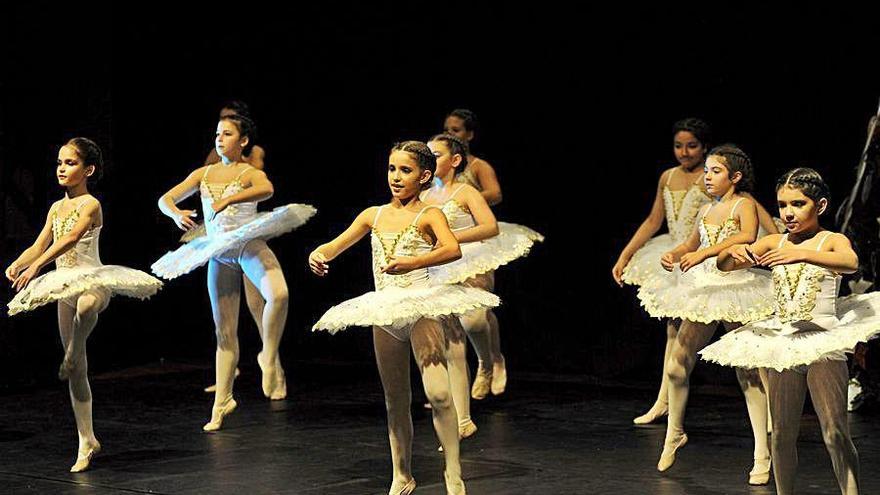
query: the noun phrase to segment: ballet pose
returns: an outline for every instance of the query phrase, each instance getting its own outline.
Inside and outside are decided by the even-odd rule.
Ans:
[[[242,274],[254,283],[266,304],[261,316],[263,347],[257,358],[262,374],[262,390],[267,398],[279,398],[286,394],[286,379],[278,357],[278,349],[283,332],[288,309],[288,289],[281,266],[266,241],[300,226],[316,212],[310,205],[291,204],[263,213],[257,213],[257,203],[269,199],[274,192],[272,184],[265,173],[240,160],[253,131],[253,122],[247,116],[233,115],[219,119],[214,146],[221,158],[221,162],[198,168],[159,199],[159,208],[183,230],[195,229],[194,210],[179,210],[177,204],[198,191],[201,196],[207,235],[195,239],[159,259],[152,267],[153,273],[170,280],[208,263],[208,288],[217,337],[216,366],[216,388],[211,420],[203,426],[205,431],[220,430],[224,418],[236,408],[237,404],[233,397],[233,379],[239,356],[237,329]]]
[[[774,288],[775,312],[771,317],[750,323],[726,335],[701,351],[702,358],[722,365],[763,369],[768,377],[769,399],[773,426],[772,443],[773,470],[778,495],[794,494],[797,462],[796,445],[805,395],[808,390],[817,414],[825,443],[841,493],[845,495],[856,495],[859,491],[859,467],[858,456],[850,435],[847,419],[847,392],[848,374],[845,354],[880,331],[880,292],[837,298],[842,273],[854,273],[858,268],[858,258],[846,236],[824,230],[819,223],[819,216],[828,210],[831,194],[822,177],[813,169],[798,168],[783,175],[777,183],[777,197],[780,213],[789,233],[768,236],[752,244],[740,244],[727,248],[717,259],[718,268],[724,271],[736,270],[758,265],[771,268]]]
[[[56,175],[59,184],[66,189],[65,196],[51,206],[44,226],[34,243],[6,268],[5,275],[18,292],[8,306],[10,316],[57,301],[59,330],[65,354],[58,373],[59,378],[67,381],[79,439],[77,458],[70,471],[79,472],[88,469],[94,455],[101,451],[101,445],[95,434],[92,419],[92,395],[88,378],[87,339],[95,327],[100,313],[105,310],[113,294],[145,299],[156,293],[162,286],[161,281],[143,272],[122,266],[102,264],[99,254],[99,241],[103,220],[101,204],[88,190],[88,182],[99,178],[103,165],[101,150],[93,141],[78,136],[68,142],[58,151]],[[38,277],[39,271],[54,260],[56,269]]]
[[[665,442],[657,467],[660,472],[673,466],[677,450],[688,441],[684,429],[684,417],[689,391],[689,377],[697,359],[697,352],[706,345],[721,322],[728,331],[746,322],[765,317],[773,312],[770,278],[765,272],[745,271],[734,274],[720,272],[715,266],[715,257],[723,250],[735,244],[754,242],[758,229],[758,217],[756,203],[738,192],[752,188],[752,165],[747,155],[732,144],[715,147],[708,155],[704,167],[706,190],[717,201],[701,209],[695,229],[687,240],[661,257],[662,266],[673,273],[669,277],[649,279],[639,288],[639,297],[648,313],[655,317],[682,319],[664,370],[668,381],[669,413]],[[744,395],[755,441],[754,455],[755,463],[749,474],[749,483],[759,485],[769,482],[770,458],[767,440],[767,400],[760,373],[737,368],[737,377]]]
[[[703,168],[711,137],[710,128],[704,121],[694,118],[686,118],[675,123],[673,127],[673,149],[678,165],[663,172],[660,177],[650,213],[622,251],[612,270],[613,279],[621,286],[625,283],[639,286],[653,278],[665,278],[669,275],[659,262],[661,256],[683,242],[692,234],[698,213],[703,206],[711,202],[711,197],[704,189]],[[666,342],[660,388],[655,402],[649,410],[632,421],[636,424],[649,424],[668,414],[668,379],[665,370],[682,320],[673,318],[666,321]],[[665,215],[668,233],[651,238],[661,227]]]
[[[262,318],[265,302],[256,286],[244,274],[242,278],[246,304],[258,331],[261,341],[263,337]],[[253,136],[248,145],[243,151],[241,160],[259,170],[264,170],[266,153],[263,147],[254,143],[257,136]],[[249,106],[245,102],[238,100],[233,100],[224,104],[219,113],[219,118],[241,115],[252,119]],[[196,228],[185,232],[181,238],[181,242],[187,242],[206,234],[204,222]],[[216,149],[212,147],[204,162],[205,167],[220,162],[221,158]],[[286,398],[286,384],[282,384],[271,398],[277,400]],[[212,384],[203,390],[208,393],[215,393],[217,384]],[[239,377],[240,371],[236,368],[234,377]],[[276,366],[281,366],[280,359]]]
[[[426,205],[419,200],[419,193],[429,185],[436,168],[436,158],[425,143],[408,141],[395,145],[390,153],[387,175],[391,196],[390,203],[365,209],[345,231],[333,240],[316,248],[309,256],[310,269],[318,276],[327,276],[331,261],[369,233],[371,240],[373,273],[376,290],[334,306],[323,315],[313,328],[334,333],[348,326],[372,326],[376,360],[385,395],[393,470],[392,484],[388,494],[409,494],[416,488],[411,469],[412,439],[411,399],[409,365],[411,351],[421,374],[424,391],[431,404],[435,430],[443,448],[446,463],[445,478],[447,494],[465,494],[459,459],[459,432],[447,368],[446,319],[477,309],[498,306],[498,297],[480,289],[434,282],[428,267],[453,261],[461,257],[459,245],[440,209]]]

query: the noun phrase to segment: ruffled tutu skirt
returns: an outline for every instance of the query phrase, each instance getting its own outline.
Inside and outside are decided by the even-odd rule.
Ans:
[[[108,291],[112,295],[122,295],[141,299],[145,299],[155,294],[163,285],[161,281],[145,272],[118,265],[72,267],[56,269],[34,279],[8,303],[8,311],[9,315],[32,310],[38,307],[54,302],[76,297],[90,290],[101,289]]]
[[[736,322],[743,323],[762,319],[772,315],[775,309],[771,275],[769,271],[754,269],[748,269],[729,272],[721,272],[715,267],[716,257],[711,257],[683,274],[677,265],[672,273],[667,272],[666,276],[653,278],[645,282],[639,289],[638,296],[646,311],[653,317],[683,319],[706,324],[718,321]]]
[[[253,220],[235,229],[209,236],[197,237],[174,251],[168,252],[151,266],[153,273],[165,279],[172,279],[189,272],[207,263],[211,258],[218,257],[229,251],[239,250],[250,241],[256,239],[270,239],[291,231],[306,223],[317,211],[313,206],[302,204],[289,204],[270,211],[257,213]]]
[[[622,278],[624,282],[631,285],[640,286],[651,280],[670,276],[669,272],[664,269],[660,263],[660,258],[678,245],[672,238],[671,234],[664,234],[651,239],[640,248],[632,257],[624,269]]]
[[[880,332],[880,293],[868,293],[839,298],[837,302],[837,315],[817,316],[813,320],[782,323],[775,317],[753,322],[728,333],[716,342],[699,351],[703,359],[723,365],[747,368],[769,368],[780,371],[806,365],[825,360],[846,360],[845,353],[852,352],[858,342],[864,342]]]
[[[373,291],[343,302],[328,309],[313,327],[313,331],[324,330],[334,333],[349,326],[375,326],[397,328],[408,326],[423,318],[437,318],[450,315],[462,315],[474,310],[496,307],[501,303],[498,296],[477,288],[443,284],[414,288],[401,288],[393,286],[381,290]]]
[[[430,268],[432,281],[445,284],[455,284],[464,282],[473,277],[490,272],[516,259],[527,255],[535,242],[543,242],[545,236],[525,226],[503,222],[498,222],[499,234],[483,241],[459,244],[462,254],[460,259],[450,263]]]

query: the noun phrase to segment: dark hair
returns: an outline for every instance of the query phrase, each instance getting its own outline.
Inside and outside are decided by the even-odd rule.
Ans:
[[[104,164],[102,152],[99,146],[93,141],[84,137],[74,137],[65,144],[75,148],[77,154],[85,166],[95,166],[95,171],[88,179],[89,182],[96,182],[102,177],[103,173]]]
[[[476,115],[472,110],[459,108],[451,111],[446,117],[453,116],[462,120],[466,130],[470,132],[476,132],[480,126]]]
[[[779,178],[776,185],[776,191],[778,191],[786,185],[799,190],[806,196],[815,202],[824,197],[830,204],[831,198],[830,188],[818,172],[812,168],[800,167],[789,171]]]
[[[240,114],[234,114],[219,118],[221,121],[228,120],[234,124],[240,133],[241,138],[248,137],[249,141],[247,145],[243,150],[243,154],[248,155],[255,144],[257,133],[256,125],[252,119],[246,115]]]
[[[432,180],[436,170],[436,157],[424,142],[412,140],[395,143],[390,152],[401,151],[409,153],[416,161],[418,165],[421,169],[430,171]],[[431,181],[430,179],[424,184],[422,184],[422,190],[430,187]]]
[[[728,170],[728,177],[732,177],[734,173],[740,172],[742,176],[740,181],[736,186],[736,190],[740,192],[752,192],[754,185],[754,170],[750,158],[738,146],[731,144],[723,144],[712,149],[706,156],[716,156],[722,158],[724,164]]]
[[[231,100],[227,102],[221,107],[221,111],[224,109],[228,109],[232,110],[235,114],[244,116],[251,117],[250,109],[248,105],[244,102],[240,100]]]
[[[708,123],[698,118],[689,117],[678,121],[673,125],[673,137],[679,132],[684,131],[691,133],[703,146],[707,148],[711,146],[712,140],[711,129]]]
[[[462,172],[468,164],[467,153],[467,144],[459,138],[450,134],[442,133],[433,136],[429,141],[441,141],[445,143],[452,155],[460,155],[462,160],[460,165],[454,168],[454,174],[456,175]]]

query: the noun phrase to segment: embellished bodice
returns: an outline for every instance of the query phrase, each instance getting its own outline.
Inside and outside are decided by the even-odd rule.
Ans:
[[[476,222],[468,206],[454,198],[464,186],[460,184],[443,203],[437,205],[446,217],[451,230],[454,232],[464,230],[475,226]]]
[[[837,317],[836,304],[837,296],[841,281],[841,276],[825,268],[807,263],[801,262],[784,265],[779,265],[772,268],[772,275],[776,307],[776,316],[781,322],[812,321],[824,317]],[[829,234],[825,234],[824,238],[820,241],[817,251],[819,250]],[[781,248],[787,238],[786,234],[780,243]]]
[[[700,210],[705,205],[710,203],[712,199],[699,185],[702,179],[702,175],[685,190],[670,190],[670,184],[678,168],[673,168],[668,175],[667,181],[662,190],[663,200],[668,230],[675,244],[683,242],[692,232]]]
[[[472,167],[469,163],[462,172],[456,174],[454,178],[454,182],[467,184],[482,192],[482,188],[474,172]],[[473,157],[471,161],[472,161],[477,159]]]
[[[380,290],[392,286],[404,288],[414,286],[419,287],[427,285],[429,280],[429,271],[427,267],[396,275],[388,274],[381,271],[390,262],[392,257],[400,256],[411,257],[423,255],[433,250],[433,242],[417,228],[418,220],[427,207],[418,214],[412,223],[399,232],[380,232],[375,226],[383,207],[379,208],[373,223],[371,235],[372,264],[374,281],[376,290]]]
[[[55,262],[58,269],[79,267],[102,266],[99,254],[99,238],[101,226],[90,227],[72,248],[56,258]],[[54,241],[70,233],[80,218],[80,210],[84,203],[62,216],[58,214],[58,206],[53,210],[51,220],[52,233]]]
[[[206,222],[206,231],[209,236],[235,229],[251,221],[257,212],[257,202],[244,202],[230,205],[221,212]],[[232,182],[210,182],[206,180],[208,173],[214,165],[210,165],[206,170],[200,183],[200,193],[203,211],[207,218],[211,211],[211,206],[214,202],[241,192],[244,188],[240,178],[252,167],[247,167]]]
[[[664,205],[668,230],[675,243],[683,242],[692,232],[700,209],[711,201],[711,197],[704,192],[699,185],[695,184],[685,190],[671,190],[668,185],[663,188]]]

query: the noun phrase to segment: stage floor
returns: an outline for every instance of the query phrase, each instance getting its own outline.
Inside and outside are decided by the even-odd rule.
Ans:
[[[73,475],[67,472],[75,457],[76,435],[65,385],[0,396],[0,493],[81,494],[92,493],[221,494],[387,494],[391,471],[381,390],[374,367],[363,364],[291,363],[288,367],[289,399],[271,403],[260,395],[257,369],[245,366],[236,386],[237,410],[218,433],[203,433],[200,426],[209,419],[211,396],[200,391],[211,375],[207,367],[175,364],[141,367],[93,377],[96,431],[104,449],[88,472]],[[517,373],[513,368],[507,394],[473,403],[473,416],[480,430],[463,444],[463,470],[469,494],[774,494],[773,487],[747,487],[746,480],[751,464],[751,439],[744,404],[735,389],[697,389],[693,394],[687,423],[690,442],[680,453],[676,465],[663,476],[654,470],[664,433],[664,425],[633,427],[630,419],[649,404],[653,395],[648,384],[598,384],[576,378]],[[815,416],[805,414],[801,432],[798,494],[838,494]],[[413,467],[419,494],[443,494],[442,461],[432,429],[430,413],[417,402],[413,406],[415,434]],[[851,415],[851,424],[860,455],[863,493],[880,493],[880,418]]]

